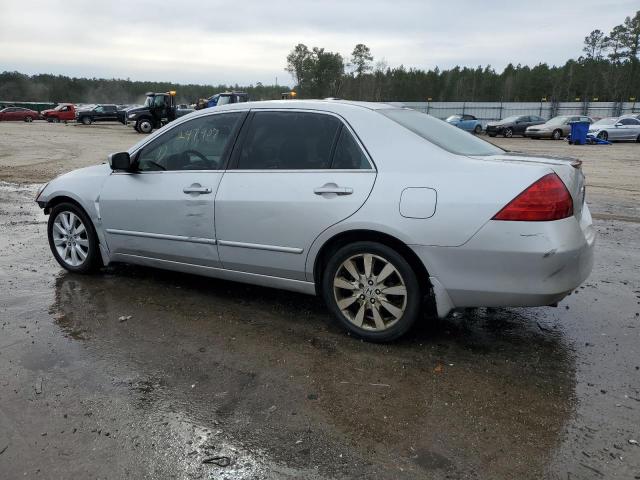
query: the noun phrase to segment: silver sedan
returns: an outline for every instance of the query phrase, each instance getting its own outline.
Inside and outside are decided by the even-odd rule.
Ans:
[[[640,120],[628,116],[619,118],[615,117],[601,119],[591,125],[588,132],[592,135],[604,140],[615,141],[633,141],[640,142]]]
[[[592,267],[595,233],[584,197],[584,177],[578,161],[512,154],[430,116],[408,109],[385,105],[330,100],[258,102],[230,105],[189,114],[162,128],[127,151],[110,155],[109,163],[72,171],[41,187],[36,200],[49,216],[48,235],[53,255],[64,269],[85,274],[113,262],[125,262],[321,295],[338,321],[355,335],[373,341],[389,341],[407,332],[428,303],[443,318],[456,308],[487,306],[535,306],[556,304],[588,277]]]

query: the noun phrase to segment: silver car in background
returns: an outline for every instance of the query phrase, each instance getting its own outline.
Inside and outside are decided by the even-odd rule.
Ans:
[[[590,126],[588,133],[597,137],[603,140],[616,141],[633,141],[640,142],[640,120],[629,116],[623,117],[613,117],[601,119]]]
[[[528,127],[525,131],[525,136],[533,139],[548,138],[558,140],[568,136],[571,130],[571,122],[584,122],[593,123],[593,121],[590,117],[584,116],[557,116],[542,124]]]
[[[36,200],[49,216],[48,235],[53,256],[67,271],[86,273],[113,262],[125,262],[321,295],[338,321],[353,334],[372,341],[390,341],[405,333],[419,317],[425,300],[441,318],[458,307],[554,305],[586,279],[592,268],[595,233],[584,197],[584,178],[579,161],[512,154],[428,115],[391,105],[333,101],[278,101],[235,104],[196,112],[174,121],[126,151],[110,155],[109,163],[69,172],[40,188]]]

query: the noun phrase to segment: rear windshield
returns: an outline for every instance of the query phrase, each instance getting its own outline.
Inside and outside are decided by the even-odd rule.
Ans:
[[[429,115],[410,109],[382,109],[378,112],[418,135],[430,142],[452,153],[460,155],[494,155],[504,153],[503,150],[486,141],[482,140],[471,134]]]

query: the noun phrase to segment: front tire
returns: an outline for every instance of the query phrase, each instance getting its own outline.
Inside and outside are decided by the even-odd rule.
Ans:
[[[506,128],[503,133],[504,138],[512,138],[513,136],[513,130],[510,128]]]
[[[562,136],[562,131],[558,129],[557,129],[553,131],[552,136],[553,140],[560,140]]]
[[[608,141],[608,134],[606,131],[602,131],[597,134],[597,138],[602,139],[600,140]]]
[[[333,254],[324,270],[322,284],[322,294],[330,310],[341,325],[357,337],[374,342],[387,342],[397,339],[408,331],[419,317],[422,300],[422,294],[416,274],[403,256],[388,246],[374,242],[364,241],[346,245]]]
[[[96,270],[102,265],[97,238],[93,225],[87,214],[81,208],[74,204],[65,202],[57,205],[51,211],[48,222],[48,239],[51,250],[57,262],[68,271],[85,274]]]
[[[480,125],[476,125],[473,131],[476,135],[477,135],[481,134],[482,130],[482,126]]]
[[[31,123],[33,121],[33,117],[29,116],[26,116],[24,119],[25,122],[27,123]]]
[[[92,121],[90,117],[84,116],[81,121],[83,125],[91,125]]]
[[[136,121],[136,125],[137,129],[136,130],[141,133],[148,134],[152,132],[153,128],[153,124],[151,120],[146,118],[144,118]]]
[[[60,119],[56,117],[54,117],[53,119],[52,117],[52,122],[55,123],[60,123]]]

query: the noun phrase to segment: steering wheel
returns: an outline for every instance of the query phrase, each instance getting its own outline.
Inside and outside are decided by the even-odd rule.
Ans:
[[[187,150],[183,152],[183,155],[187,156],[191,154],[193,154],[203,161],[204,162],[208,164],[209,162],[209,160],[201,153],[195,150]]]

